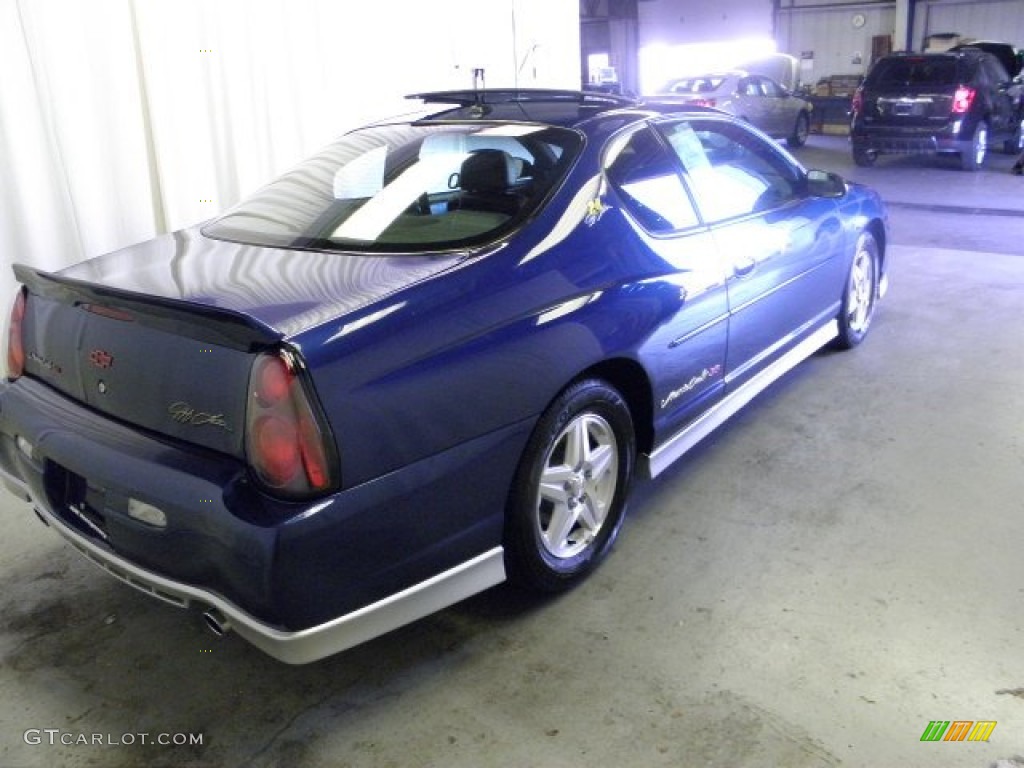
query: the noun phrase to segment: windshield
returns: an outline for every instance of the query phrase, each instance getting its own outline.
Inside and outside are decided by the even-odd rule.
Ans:
[[[449,249],[484,242],[529,216],[564,175],[582,144],[581,136],[573,131],[541,125],[471,124],[377,126],[349,134],[203,228],[208,237],[275,247],[412,252]]]

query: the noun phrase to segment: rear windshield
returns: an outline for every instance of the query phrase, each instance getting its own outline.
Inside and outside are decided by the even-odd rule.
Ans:
[[[939,57],[915,57],[883,59],[876,64],[867,78],[868,84],[874,86],[910,86],[917,85],[940,86],[953,85],[957,83],[957,61],[954,57],[943,56]]]
[[[574,131],[542,125],[470,124],[378,126],[351,133],[204,227],[202,232],[209,237],[272,247],[411,252],[460,248],[491,239],[530,215],[565,174],[582,146],[582,138]]]
[[[716,91],[722,84],[725,80],[725,76],[712,75],[692,78],[685,78],[671,81],[664,85],[660,92],[664,93],[693,94],[709,93]]]

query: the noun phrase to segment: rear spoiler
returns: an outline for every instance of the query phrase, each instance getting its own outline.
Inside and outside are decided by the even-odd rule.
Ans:
[[[21,264],[15,264],[13,268],[16,278],[34,294],[122,319],[199,341],[249,352],[275,344],[283,338],[283,333],[251,317],[231,310],[109,287],[49,273]]]

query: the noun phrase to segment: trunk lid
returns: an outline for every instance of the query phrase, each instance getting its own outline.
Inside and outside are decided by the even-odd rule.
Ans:
[[[954,90],[922,92],[905,89],[874,94],[873,104],[868,98],[866,106],[877,122],[893,125],[901,125],[912,126],[927,125],[933,122],[946,122],[950,117],[954,96]]]
[[[169,235],[71,267],[55,275],[17,265],[16,276],[30,291],[22,329],[27,373],[94,410],[135,426],[243,459],[246,402],[252,361],[258,352],[314,326],[334,320],[456,264],[460,256],[376,256],[270,249],[209,240],[194,230]]]

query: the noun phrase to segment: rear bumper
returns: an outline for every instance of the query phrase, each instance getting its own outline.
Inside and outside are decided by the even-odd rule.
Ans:
[[[181,608],[195,604],[218,611],[225,617],[224,628],[235,632],[270,656],[289,664],[305,664],[348,649],[444,608],[505,580],[503,550],[499,547],[377,602],[317,626],[291,632],[266,624],[216,593],[169,579],[147,570],[99,546],[67,526],[43,504],[36,501],[16,479],[5,476],[3,480],[9,491],[29,501],[42,521],[58,533],[86,558],[109,574],[144,593]]]
[[[972,141],[963,141],[949,137],[930,135],[929,136],[870,134],[851,136],[851,141],[856,149],[884,154],[921,155],[943,153],[959,153],[972,151]]]
[[[155,597],[182,607],[195,603],[218,609],[243,637],[284,662],[301,663],[340,651],[503,581],[502,522],[507,488],[530,427],[524,423],[484,436],[332,496],[301,503],[276,501],[258,493],[237,460],[167,442],[115,423],[72,402],[39,382],[24,378],[12,384],[0,383],[0,479],[82,554],[114,576]],[[166,517],[158,526],[131,514],[141,506]]]
[[[971,152],[974,126],[962,121],[951,123],[942,128],[930,127],[900,127],[867,124],[855,119],[851,127],[851,142],[858,151],[876,152],[882,154],[922,155],[926,154]]]

